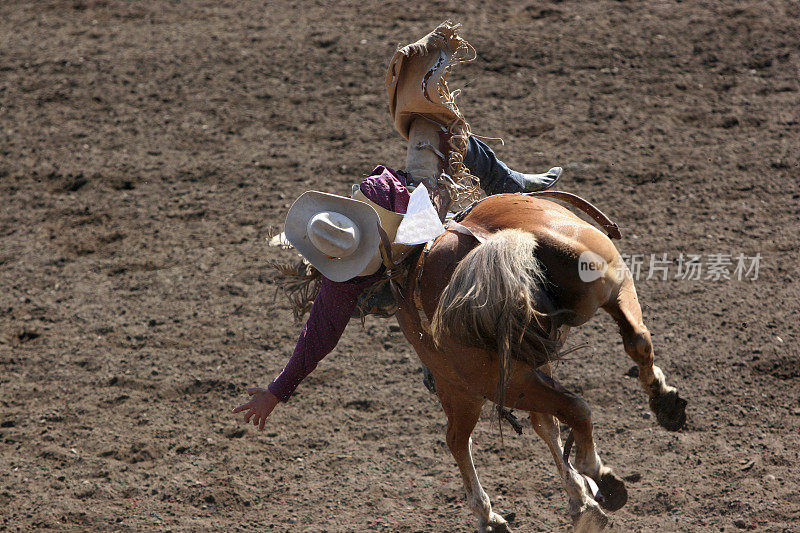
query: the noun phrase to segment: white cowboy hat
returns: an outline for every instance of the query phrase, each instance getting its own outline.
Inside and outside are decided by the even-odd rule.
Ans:
[[[379,245],[380,237],[377,228],[379,221],[378,215],[373,207],[363,202],[344,197],[317,191],[306,191],[294,202],[287,214],[285,225],[285,235],[287,240],[316,268],[328,279],[338,282],[346,281],[360,275],[366,275],[365,270],[374,257]]]

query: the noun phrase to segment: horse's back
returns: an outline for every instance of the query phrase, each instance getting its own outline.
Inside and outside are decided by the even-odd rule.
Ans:
[[[489,197],[476,205],[461,222],[466,226],[490,234],[505,229],[520,229],[535,235],[538,244],[535,254],[542,265],[548,283],[546,288],[557,309],[565,311],[566,325],[576,326],[585,322],[619,289],[620,279],[618,275],[625,267],[619,254],[612,242],[604,233],[589,223],[584,221],[567,209],[551,201],[523,195],[504,194]],[[420,287],[423,293],[439,294],[450,278],[458,262],[478,243],[476,239],[460,233],[448,232],[440,237],[431,249],[429,256],[433,261],[426,261]],[[426,313],[435,309],[436,302],[429,302],[430,310],[426,307]]]

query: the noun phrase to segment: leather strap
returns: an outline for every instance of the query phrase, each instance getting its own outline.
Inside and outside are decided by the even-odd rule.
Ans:
[[[454,220],[449,220],[445,226],[446,230],[452,231],[471,236],[473,237],[482,244],[491,234],[482,228],[468,224],[463,224]]]
[[[556,199],[571,204],[584,212],[606,231],[610,239],[621,239],[621,233],[618,225],[615,223],[594,205],[580,197],[571,193],[560,191],[540,191],[538,192],[524,193],[528,196],[543,197]]]
[[[383,228],[378,222],[377,227],[380,238],[381,243],[380,250],[383,262],[388,268],[392,268],[397,265],[395,265],[393,258],[391,242],[386,232]]]

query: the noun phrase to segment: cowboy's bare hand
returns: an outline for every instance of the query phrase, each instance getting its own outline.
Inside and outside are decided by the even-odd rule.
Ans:
[[[246,390],[251,397],[250,401],[233,409],[232,413],[237,413],[247,410],[244,419],[246,423],[252,422],[259,430],[263,430],[266,420],[278,403],[279,399],[267,389],[255,387],[250,387]]]

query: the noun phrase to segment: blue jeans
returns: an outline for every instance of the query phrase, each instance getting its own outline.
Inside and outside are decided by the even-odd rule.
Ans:
[[[492,149],[483,142],[473,136],[469,138],[467,152],[464,159],[464,163],[471,173],[480,179],[481,186],[487,195],[520,192],[524,191],[522,173],[512,170],[496,156]]]

